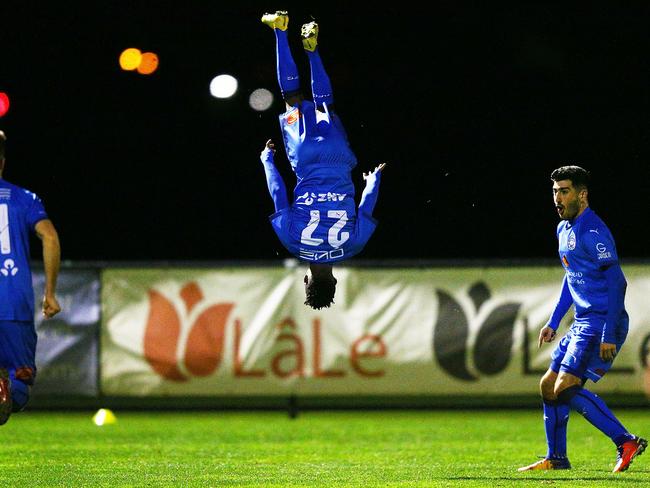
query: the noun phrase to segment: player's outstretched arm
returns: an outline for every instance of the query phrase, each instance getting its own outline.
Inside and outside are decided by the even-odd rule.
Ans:
[[[372,216],[377,200],[379,187],[382,173],[387,163],[382,163],[373,170],[367,173],[363,173],[363,177],[366,182],[366,185],[362,194],[359,206],[359,213],[362,213],[368,216]]]
[[[287,196],[286,186],[274,163],[275,146],[271,139],[266,142],[265,147],[260,156],[261,161],[264,167],[267,183],[268,190],[274,202],[276,212],[289,207]]]
[[[60,265],[60,244],[57,232],[52,222],[47,218],[38,222],[35,227],[36,234],[41,239],[43,247],[43,255],[45,275],[45,285],[44,296],[42,306],[42,312],[45,317],[50,318],[60,312],[61,308],[55,296],[56,290],[56,286]]]
[[[546,324],[554,330],[557,330],[562,319],[572,305],[573,301],[568,284],[568,280],[565,274],[563,281],[560,296],[556,304],[551,316]]]
[[[552,342],[556,336],[556,332],[562,319],[572,305],[573,301],[569,288],[566,275],[564,276],[560,296],[552,314],[547,323],[540,331],[538,343],[538,348],[545,342]]]

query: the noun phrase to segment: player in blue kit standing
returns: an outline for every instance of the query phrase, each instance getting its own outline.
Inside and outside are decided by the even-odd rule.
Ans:
[[[383,164],[363,176],[366,182],[357,212],[351,173],[357,162],[340,119],[334,112],[332,89],[317,48],[318,25],[314,22],[303,25],[301,31],[302,42],[310,64],[313,101],[305,100],[301,93],[298,71],[290,51],[287,36],[289,18],[287,12],[280,11],[262,16],[262,22],[273,29],[276,36],[277,76],[287,110],[279,118],[286,153],[297,179],[293,197],[293,203],[289,203],[285,185],[274,164],[275,145],[269,140],[261,154],[269,191],[273,199],[276,212],[270,216],[271,223],[282,244],[296,257],[309,263],[311,276],[305,276],[306,304],[316,309],[330,306],[334,298],[336,282],[332,272],[333,264],[356,255],[361,251],[376,228],[377,223],[372,214],[377,198]]]
[[[31,386],[36,374],[35,355],[37,338],[34,322],[34,296],[30,266],[29,238],[32,231],[42,240],[44,266],[46,278],[42,310],[44,316],[49,318],[57,314],[61,309],[55,295],[56,284],[60,262],[60,247],[57,233],[37,195],[1,179],[5,164],[5,134],[0,130],[0,425],[6,423],[12,411],[21,411],[27,403]]]
[[[626,471],[633,460],[645,450],[647,441],[630,433],[609,409],[602,399],[584,387],[587,380],[598,381],[606,374],[626,338],[629,320],[624,304],[627,282],[619,265],[615,242],[607,226],[588,206],[588,172],[579,166],[564,166],[553,171],[551,175],[555,205],[561,221],[557,228],[559,255],[565,274],[559,299],[547,324],[540,330],[539,344],[553,341],[561,320],[571,306],[575,307],[574,321],[569,330],[554,350],[549,368],[540,381],[545,427],[548,449],[545,458],[531,465],[519,468],[519,471],[538,470],[571,469],[571,465],[567,456],[566,437],[570,409],[578,411],[592,424],[611,439],[617,448],[618,456],[613,472]]]

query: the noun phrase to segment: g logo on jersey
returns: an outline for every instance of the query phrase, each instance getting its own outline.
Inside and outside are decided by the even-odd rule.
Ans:
[[[598,259],[600,260],[605,259],[609,259],[612,257],[612,253],[608,251],[604,243],[596,243],[596,248],[598,252]]]
[[[567,239],[567,248],[570,250],[574,250],[576,246],[576,239],[575,234],[572,230],[570,232]]]

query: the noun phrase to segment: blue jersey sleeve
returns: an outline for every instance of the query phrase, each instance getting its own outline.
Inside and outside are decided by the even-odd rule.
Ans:
[[[606,320],[603,330],[601,341],[611,344],[616,344],[616,327],[620,319],[621,314],[624,308],[624,300],[627,284],[623,272],[618,264],[613,264],[604,270],[607,283],[608,306]]]
[[[381,178],[381,172],[377,172],[370,175],[366,180],[366,186],[362,194],[359,206],[359,215],[365,215],[371,218],[378,198],[378,194]]]
[[[48,219],[48,216],[44,208],[42,201],[36,194],[26,191],[26,192],[32,200],[30,205],[26,213],[26,221],[30,229],[33,231],[37,223],[42,220]]]
[[[288,207],[289,203],[287,197],[286,186],[274,163],[274,152],[269,148],[265,148],[261,153],[260,158],[264,168],[267,183],[267,187],[273,200],[276,212]]]
[[[613,238],[609,230],[605,227],[584,229],[581,241],[584,249],[593,263],[600,267],[604,267],[618,262],[618,256]]]
[[[291,252],[295,253],[294,247],[291,243],[290,231],[291,217],[291,209],[289,206],[278,211],[269,217],[271,224],[279,239],[285,248]]]
[[[546,325],[550,327],[554,330],[557,330],[562,319],[572,305],[573,301],[569,288],[566,275],[564,276],[560,296],[552,314]]]

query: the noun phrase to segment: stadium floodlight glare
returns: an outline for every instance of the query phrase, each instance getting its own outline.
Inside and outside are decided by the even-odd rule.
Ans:
[[[119,58],[119,62],[120,66],[123,70],[130,71],[137,69],[140,64],[142,60],[142,54],[140,50],[136,48],[126,48],[121,54]]]
[[[9,109],[10,103],[9,98],[7,94],[3,92],[0,92],[0,117],[4,116],[8,111]]]
[[[228,98],[234,95],[237,90],[238,86],[237,79],[230,75],[226,74],[216,76],[211,82],[210,85],[210,94],[216,98]]]
[[[273,102],[274,98],[272,93],[268,90],[264,88],[258,88],[252,92],[249,98],[249,104],[254,110],[259,111],[264,111],[270,108]]]

